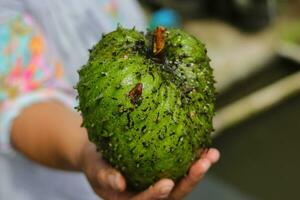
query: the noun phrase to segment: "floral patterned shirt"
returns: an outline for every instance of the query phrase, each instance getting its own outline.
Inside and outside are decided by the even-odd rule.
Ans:
[[[86,62],[88,55],[88,49],[100,38],[101,33],[111,31],[116,27],[118,23],[128,27],[138,26],[139,29],[144,29],[145,21],[140,11],[138,6],[134,1],[126,0],[93,0],[83,4],[81,0],[68,0],[63,3],[59,0],[38,2],[33,0],[0,0],[0,149],[5,150],[10,150],[9,133],[12,120],[16,117],[23,108],[35,102],[48,100],[53,98],[60,100],[68,105],[74,105],[74,92],[73,87],[77,81],[77,75],[76,70]],[[128,9],[136,10],[136,14],[128,12]],[[47,7],[43,6],[45,3]]]
[[[101,34],[115,29],[118,23],[128,28],[135,26],[140,30],[145,30],[145,19],[137,2],[133,0],[90,0],[86,1],[78,0],[45,0],[41,1],[33,0],[0,0],[0,169],[1,173],[0,184],[0,199],[19,199],[26,200],[41,199],[45,200],[56,199],[97,199],[89,187],[84,177],[80,174],[70,173],[57,171],[43,167],[23,157],[10,146],[10,131],[12,122],[24,108],[34,103],[53,99],[58,100],[73,108],[76,104],[74,86],[78,79],[76,71],[88,60],[88,49],[100,39]],[[45,179],[50,181],[45,184]]]

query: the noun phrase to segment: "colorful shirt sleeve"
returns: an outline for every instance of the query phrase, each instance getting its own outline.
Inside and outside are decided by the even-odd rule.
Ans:
[[[63,69],[59,61],[55,57],[48,44],[45,36],[29,15],[15,14],[14,15],[0,19],[0,153],[7,152],[13,152],[10,143],[10,131],[12,122],[24,108],[34,103],[54,99],[58,100],[70,106],[74,106],[74,96],[72,88],[65,83]]]

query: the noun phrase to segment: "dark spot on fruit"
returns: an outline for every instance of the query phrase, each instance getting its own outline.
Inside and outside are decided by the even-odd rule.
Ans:
[[[165,138],[164,134],[160,133],[162,134],[159,134],[158,138],[161,140],[163,140]]]
[[[178,138],[178,141],[179,143],[183,142],[184,138],[185,137],[181,136]]]
[[[107,76],[107,72],[101,72],[102,77],[103,76]]]
[[[172,147],[171,146],[169,151],[172,153],[176,150]]]
[[[144,112],[146,112],[149,108],[150,107],[147,107],[141,110]]]
[[[145,41],[143,40],[139,40],[137,41],[136,41],[134,46],[134,50],[143,50],[143,49],[145,45]]]
[[[153,88],[151,92],[153,93],[151,94],[153,94],[157,93],[158,89],[157,88]]]
[[[143,86],[143,84],[142,83],[138,83],[134,88],[132,88],[128,94],[129,98],[130,96],[131,102],[132,104],[136,104],[140,98],[142,94]]]
[[[101,102],[100,101],[105,97],[100,93],[95,99],[95,100],[97,104]]]
[[[117,158],[119,161],[122,157],[122,155],[120,153]]]
[[[159,123],[160,119],[159,117],[160,113],[158,111],[155,121],[155,123]]]
[[[165,90],[163,94],[164,98],[166,99],[168,97],[167,92],[167,90]]]
[[[142,145],[146,148],[149,146],[147,142],[143,141],[145,142],[142,142]]]
[[[148,126],[144,125],[141,130],[144,134],[145,132],[147,127]]]
[[[120,89],[121,88],[121,84],[117,84],[115,87],[116,89]]]
[[[124,109],[124,106],[119,104],[118,107],[119,107],[118,110],[119,113],[122,114],[128,111],[125,107]]]
[[[152,70],[149,70],[149,74],[150,74],[153,80],[155,80],[154,74],[153,74]]]
[[[136,77],[139,81],[141,78],[142,74],[139,72],[134,73],[136,74]]]
[[[134,126],[134,122],[135,121],[131,120],[130,116],[130,112],[127,112],[126,118],[127,116],[127,122],[128,120],[127,125],[128,129],[129,129]]]

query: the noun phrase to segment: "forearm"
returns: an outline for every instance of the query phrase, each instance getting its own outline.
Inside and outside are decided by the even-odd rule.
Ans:
[[[19,151],[29,158],[37,162],[51,167],[68,170],[80,170],[80,165],[81,153],[84,147],[88,142],[87,134],[85,129],[80,127],[81,123],[81,118],[79,114],[71,110],[60,103],[56,102],[46,102],[33,105],[23,110],[23,111],[15,120],[13,124],[11,137],[13,146]]]

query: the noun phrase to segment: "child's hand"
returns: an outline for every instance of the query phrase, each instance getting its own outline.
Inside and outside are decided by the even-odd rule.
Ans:
[[[138,193],[134,193],[125,191],[126,187],[126,183],[124,177],[118,171],[114,169],[109,165],[102,159],[100,154],[96,152],[96,148],[95,145],[89,142],[84,149],[82,156],[82,168],[88,179],[94,191],[101,197],[105,199],[126,200],[143,200],[166,199],[170,199],[174,200],[181,199],[189,193],[203,177],[212,164],[216,162],[219,158],[219,154],[218,150],[214,149],[210,149],[196,162],[192,165],[188,174],[188,175],[175,186],[173,181],[169,179],[162,179],[146,190],[142,192]]]

